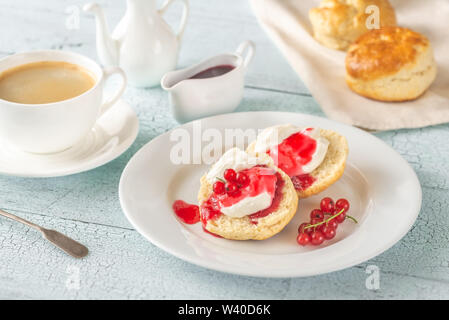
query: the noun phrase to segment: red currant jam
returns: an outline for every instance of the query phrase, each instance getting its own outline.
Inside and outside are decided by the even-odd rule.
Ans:
[[[213,233],[208,230],[204,227],[204,224],[203,226],[203,231],[213,236],[218,238],[222,238],[220,235]]]
[[[291,177],[292,182],[296,190],[302,191],[307,189],[308,188],[314,183],[316,179],[312,176],[308,174],[301,174],[303,175],[295,176]]]
[[[214,192],[211,195],[208,200],[203,203],[200,208],[200,219],[204,226],[206,225],[208,220],[215,219],[219,217],[222,213],[220,208],[232,206],[246,197],[254,197],[264,192],[269,193],[272,197],[272,203],[269,208],[257,212],[249,216],[252,221],[257,221],[258,218],[263,217],[276,210],[279,205],[281,198],[284,182],[279,173],[272,169],[264,166],[256,166],[249,169],[242,170],[240,173],[244,173],[248,180],[244,186],[240,186],[239,192],[235,194],[224,193],[218,194]]]
[[[317,141],[302,131],[293,134],[284,140],[276,147],[271,149],[267,152],[273,159],[276,165],[288,175],[291,177],[304,174],[302,167],[311,161],[312,157],[316,150],[317,145]],[[311,130],[309,127],[306,131]]]
[[[256,224],[258,223],[258,219],[264,217],[277,210],[282,199],[282,194],[283,188],[285,183],[281,176],[277,171],[276,173],[276,179],[277,177],[275,194],[271,204],[270,207],[267,208],[250,215],[249,217],[251,221],[251,223]]]
[[[225,74],[229,72],[235,68],[234,66],[230,65],[219,65],[207,69],[200,72],[189,78],[190,79],[203,79],[217,77]]]
[[[239,190],[240,192],[233,196],[226,195],[224,196],[220,196],[218,200],[222,207],[228,207],[233,205],[237,203],[243,199],[249,197],[254,197],[264,192],[269,193],[273,198],[275,193],[276,187],[277,176],[275,175],[276,171],[274,169],[263,166],[256,166],[249,169],[246,169],[239,172],[245,174],[247,177],[248,181],[244,187],[240,187]]]
[[[220,211],[220,205],[218,201],[216,193],[212,193],[211,197],[206,201],[201,204],[200,209],[200,219],[204,228],[207,225],[207,221],[212,220],[217,218],[222,214]]]
[[[194,224],[200,221],[200,217],[199,208],[197,205],[189,204],[185,202],[182,200],[177,200],[173,203],[172,207],[176,215],[185,223],[190,224]]]

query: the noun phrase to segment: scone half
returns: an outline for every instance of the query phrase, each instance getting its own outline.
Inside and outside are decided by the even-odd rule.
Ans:
[[[216,218],[205,221],[202,220],[203,226],[207,231],[227,239],[238,240],[263,240],[271,237],[280,232],[289,223],[296,213],[298,204],[298,197],[294,187],[289,177],[283,172],[272,164],[268,156],[264,156],[268,164],[266,166],[275,170],[279,173],[283,181],[283,185],[280,202],[276,210],[265,216],[257,219],[257,223],[253,223],[249,216],[239,217],[241,218],[232,217],[222,214]],[[198,195],[198,199],[200,206],[200,216],[201,214],[201,205],[208,200],[213,191],[213,187],[206,177],[206,173],[201,179],[201,185]]]
[[[308,174],[313,178],[313,182],[306,187],[302,186],[298,179],[295,177],[291,177],[292,182],[299,198],[306,198],[319,193],[323,191],[340,179],[344,172],[346,166],[346,162],[349,150],[347,141],[345,137],[334,131],[325,129],[320,129],[320,134],[329,141],[328,149],[322,162],[318,167]],[[250,154],[254,154],[258,156],[262,155],[254,152],[255,141],[248,146],[247,151]]]

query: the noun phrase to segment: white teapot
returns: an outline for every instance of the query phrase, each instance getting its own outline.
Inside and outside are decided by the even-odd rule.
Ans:
[[[101,63],[107,66],[119,66],[126,72],[129,84],[139,87],[148,87],[158,85],[163,75],[167,72],[176,68],[181,38],[186,25],[189,9],[188,0],[180,0],[183,4],[183,11],[178,33],[174,34],[170,27],[162,17],[168,7],[177,0],[167,0],[159,10],[157,6],[157,0],[127,0],[127,11],[110,36],[109,30],[101,7],[95,3],[86,4],[83,9],[87,12],[91,12],[96,16],[97,52]]]

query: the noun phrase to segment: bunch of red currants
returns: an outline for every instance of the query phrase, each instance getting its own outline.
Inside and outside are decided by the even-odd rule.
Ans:
[[[244,172],[240,172],[236,173],[234,169],[226,169],[223,175],[226,181],[220,179],[213,184],[213,189],[214,193],[219,194],[227,194],[232,197],[237,197],[241,194],[240,188],[246,187],[250,183],[248,176]]]
[[[303,223],[299,226],[297,240],[298,244],[305,246],[309,244],[316,245],[322,244],[326,240],[334,239],[339,224],[344,222],[347,217],[357,223],[357,220],[353,217],[347,215],[350,206],[348,200],[343,198],[336,201],[336,203],[329,197],[324,197],[320,203],[320,209],[313,209],[310,214],[310,223]]]

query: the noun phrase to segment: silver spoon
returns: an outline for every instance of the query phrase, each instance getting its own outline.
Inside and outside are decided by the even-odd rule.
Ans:
[[[46,229],[24,219],[4,211],[0,209],[0,215],[1,215],[24,224],[41,232],[44,238],[51,242],[58,247],[70,255],[76,258],[80,258],[85,257],[88,253],[88,249],[83,245],[57,231],[53,230]]]

